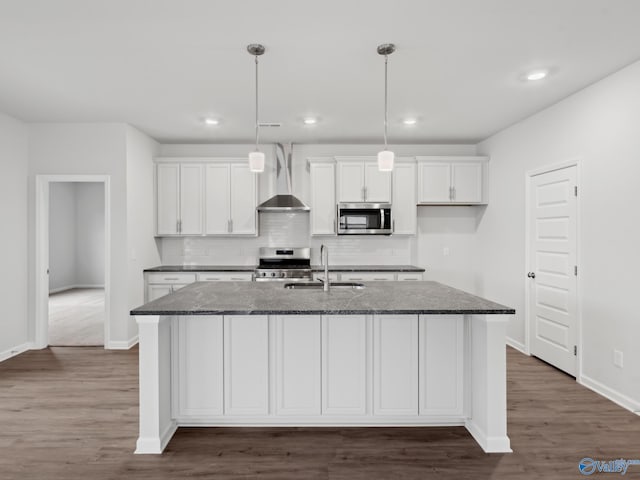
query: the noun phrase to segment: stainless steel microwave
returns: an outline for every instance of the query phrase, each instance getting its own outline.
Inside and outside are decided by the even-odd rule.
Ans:
[[[337,205],[338,227],[338,235],[388,235],[392,234],[392,212],[390,203],[340,203]]]

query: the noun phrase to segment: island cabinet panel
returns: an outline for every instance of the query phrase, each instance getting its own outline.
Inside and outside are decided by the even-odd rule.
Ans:
[[[275,349],[276,353],[276,415],[320,415],[320,399],[321,319],[319,315],[285,315],[275,317],[276,327]]]
[[[267,415],[269,410],[269,324],[268,317],[263,315],[243,316],[224,316],[224,379],[225,415]]]
[[[375,315],[374,320],[373,350],[374,364],[374,389],[373,410],[375,415],[418,415],[418,315]]]
[[[460,315],[421,315],[419,324],[420,336],[419,380],[420,384],[420,415],[431,415],[456,416],[463,414],[463,385],[464,339],[463,335],[464,317]]]
[[[367,321],[364,315],[322,316],[322,415],[362,415],[366,414],[367,394]]]
[[[178,368],[178,388],[177,411],[173,413],[180,417],[199,417],[223,414],[223,316],[189,316],[179,317],[177,322],[179,347],[177,356]]]

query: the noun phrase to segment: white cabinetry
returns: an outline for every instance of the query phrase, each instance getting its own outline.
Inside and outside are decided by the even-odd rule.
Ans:
[[[463,333],[464,319],[462,315],[457,316],[437,315],[420,315],[420,354],[419,362],[420,380],[419,409],[421,415],[457,416],[463,414],[463,386],[464,338]]]
[[[415,162],[402,162],[398,161],[395,165],[392,177],[393,179],[393,187],[392,191],[393,195],[392,204],[393,230],[393,234],[401,234],[412,235],[416,234],[417,213],[416,186],[416,166]]]
[[[146,303],[169,294],[187,285],[196,281],[196,275],[191,273],[149,273],[146,277],[147,284],[146,295]]]
[[[321,340],[321,316],[302,316],[284,315],[275,317],[276,329],[275,349],[276,353],[276,415],[320,415],[321,405],[321,364],[321,354],[320,350]]]
[[[341,273],[341,281],[363,281],[367,282],[374,281],[395,281],[395,273],[391,272],[355,272],[351,273]]]
[[[367,318],[363,315],[337,316],[322,316],[322,415],[362,415],[366,414],[367,394]]]
[[[377,162],[372,158],[337,157],[338,175],[337,174],[338,194],[338,202],[382,202],[387,203],[391,202],[391,172],[379,172]]]
[[[311,201],[310,220],[310,235],[336,235],[336,218],[335,181],[335,163],[326,161],[320,162],[309,160],[310,180],[310,197]]]
[[[157,182],[156,186],[157,202],[157,235],[197,235],[202,234],[202,216],[203,164],[183,164],[157,164]]]
[[[418,204],[485,204],[484,198],[485,186],[488,174],[488,163],[486,157],[417,157],[418,163]]]
[[[224,395],[225,399],[224,414],[229,415],[267,415],[269,410],[269,322],[267,316],[225,316],[224,321]]]
[[[205,234],[210,235],[224,235],[228,234],[241,235],[251,235],[257,233],[256,225],[257,183],[255,175],[251,172],[246,164],[237,163],[223,164],[206,164],[205,187]]]
[[[177,369],[179,373],[177,395],[174,405],[174,416],[182,417],[215,416],[223,414],[223,316],[190,316],[179,317],[177,321],[179,349]]]
[[[374,363],[374,384],[373,411],[375,415],[418,415],[418,315],[379,315],[374,317],[373,353]]]
[[[197,273],[197,281],[217,282],[224,281],[243,281],[247,282],[253,280],[253,273],[249,272],[208,272],[204,273]]]

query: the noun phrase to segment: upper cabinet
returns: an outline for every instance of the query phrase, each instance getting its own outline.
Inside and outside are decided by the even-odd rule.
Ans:
[[[157,231],[158,236],[170,235],[257,235],[257,180],[255,174],[250,171],[246,162],[201,161],[197,163],[185,162],[166,163],[161,161],[156,165],[157,181],[156,185]]]
[[[393,233],[401,235],[412,235],[416,234],[417,213],[416,186],[416,165],[415,161],[396,161],[393,172],[392,207],[392,211]]]
[[[338,171],[337,178],[337,202],[376,202],[387,203],[391,202],[391,181],[392,177],[390,172],[379,172],[375,157],[336,157]]]
[[[197,235],[202,234],[202,218],[203,164],[178,163],[157,164],[157,235]]]
[[[336,209],[335,188],[335,163],[332,161],[315,161],[309,158],[310,186],[310,202],[311,206],[310,215],[310,231],[311,235],[336,235],[336,231],[337,213]]]
[[[418,163],[418,203],[425,205],[431,204],[435,205],[458,204],[462,205],[485,204],[486,186],[488,179],[488,157],[417,157]]]

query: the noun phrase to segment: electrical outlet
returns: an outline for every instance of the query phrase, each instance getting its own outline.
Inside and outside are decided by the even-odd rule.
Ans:
[[[443,256],[449,256],[450,252],[450,251],[449,247],[444,247],[443,250]]]
[[[614,349],[613,354],[613,361],[614,365],[620,368],[623,368],[623,352],[618,350]]]

